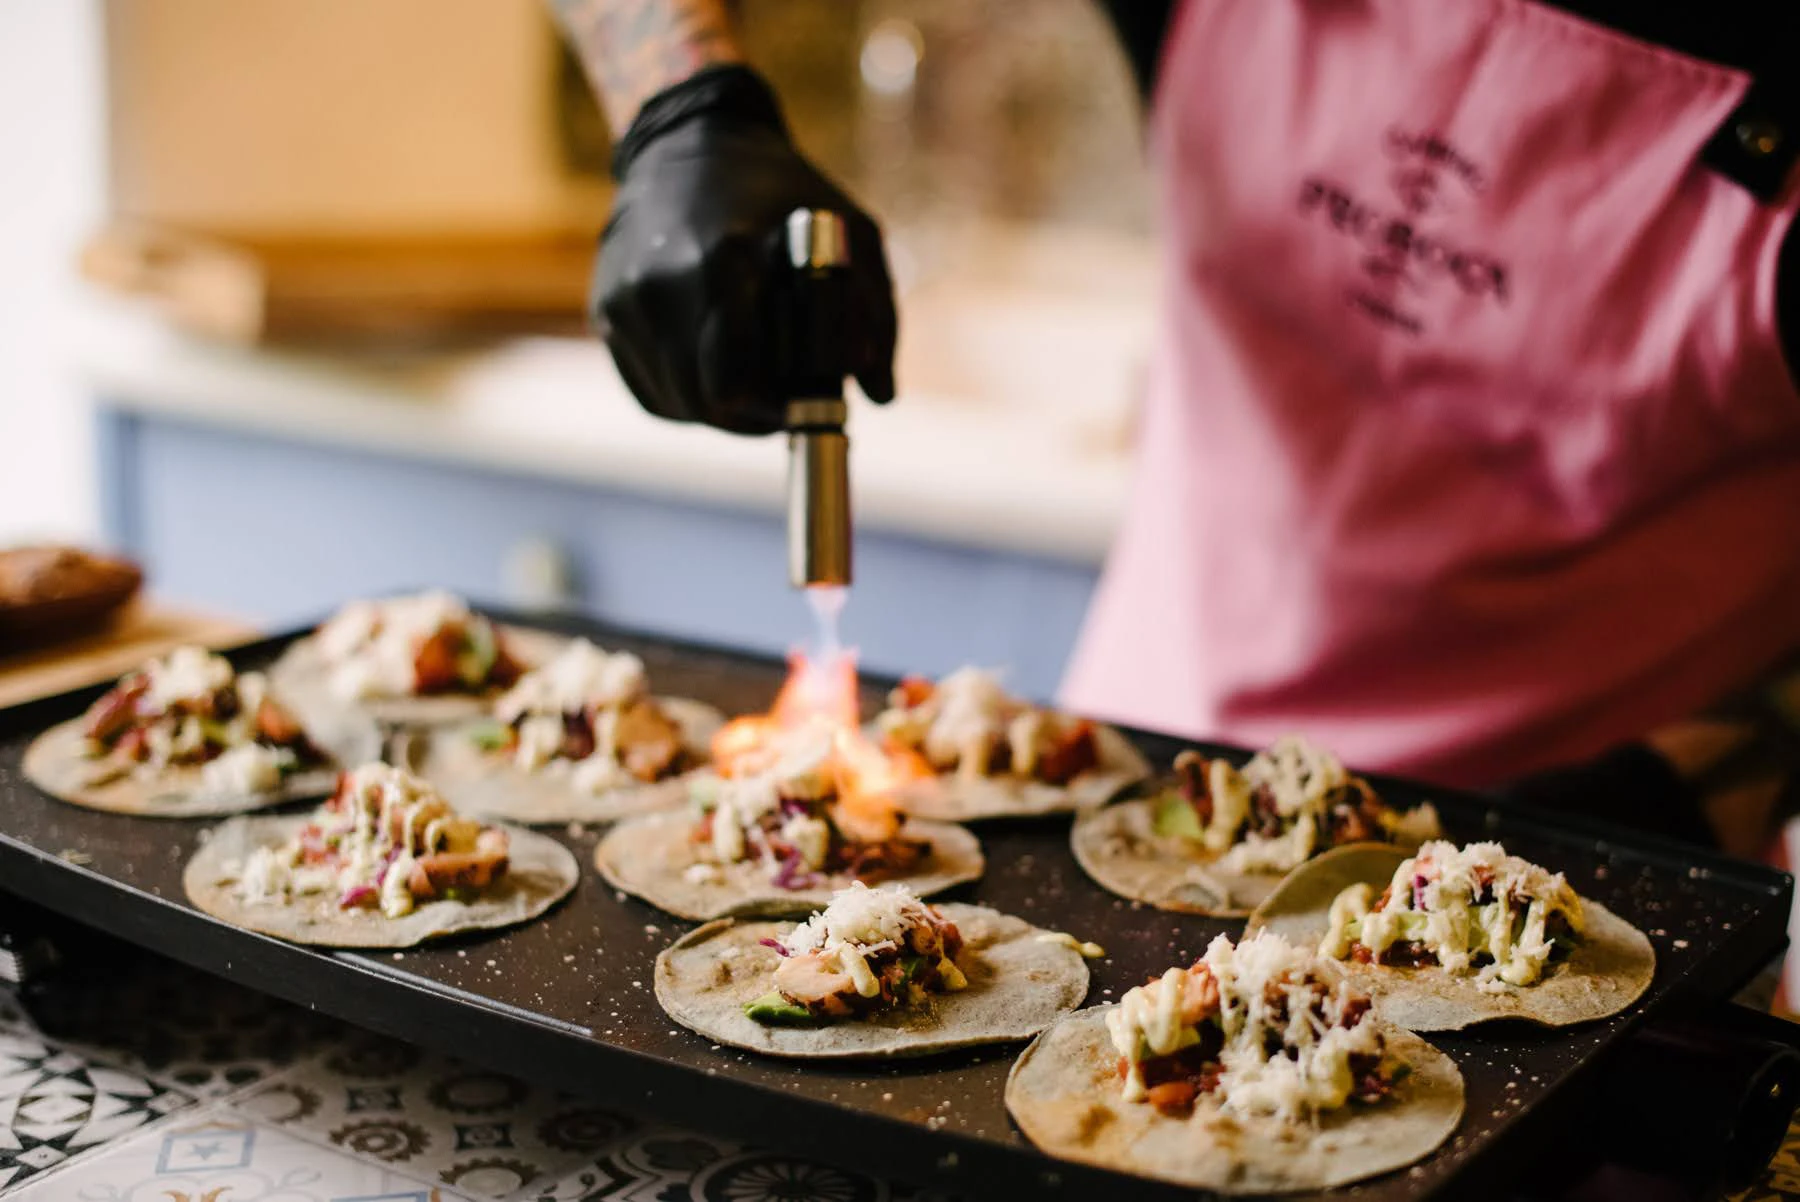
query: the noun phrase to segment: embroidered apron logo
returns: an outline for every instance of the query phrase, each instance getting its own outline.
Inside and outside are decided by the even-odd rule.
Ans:
[[[1346,185],[1315,175],[1302,180],[1297,203],[1302,217],[1324,219],[1334,231],[1358,241],[1365,250],[1358,264],[1375,287],[1356,285],[1347,290],[1348,303],[1368,316],[1414,336],[1424,333],[1424,318],[1403,306],[1402,290],[1423,295],[1445,280],[1467,295],[1505,303],[1509,297],[1508,267],[1497,259],[1420,227],[1421,219],[1456,205],[1445,193],[1443,179],[1450,176],[1472,195],[1486,187],[1486,175],[1470,159],[1441,136],[1389,129],[1383,147],[1398,162],[1389,179],[1399,202],[1398,208],[1362,200]]]
[[[1461,182],[1470,193],[1479,193],[1486,188],[1486,176],[1472,160],[1439,135],[1413,132],[1394,127],[1389,129],[1385,137],[1385,150],[1399,163],[1389,178],[1396,192],[1409,211],[1422,215],[1442,206],[1446,200],[1440,188],[1443,175],[1447,172]]]

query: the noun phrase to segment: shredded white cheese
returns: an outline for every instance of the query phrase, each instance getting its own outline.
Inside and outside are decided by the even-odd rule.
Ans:
[[[1129,1101],[1145,1097],[1142,1062],[1201,1042],[1196,1022],[1216,1022],[1222,1035],[1219,1082],[1214,1095],[1225,1112],[1275,1115],[1289,1122],[1346,1104],[1356,1085],[1350,1066],[1351,1056],[1381,1056],[1385,1049],[1377,1023],[1363,1020],[1353,1027],[1340,1024],[1354,998],[1332,964],[1265,931],[1234,945],[1227,936],[1217,936],[1194,969],[1172,968],[1154,982],[1132,989],[1105,1015],[1114,1048],[1129,1062],[1124,1094]],[[1203,972],[1210,975],[1218,993],[1216,1013],[1195,1019],[1193,977]]]
[[[835,892],[826,908],[792,930],[782,941],[789,952],[795,954],[846,943],[866,948],[897,945],[909,928],[930,923],[930,916],[923,902],[904,884],[893,883],[871,888],[858,881],[847,888]]]
[[[1284,872],[1297,866],[1313,854],[1327,796],[1350,778],[1334,755],[1294,735],[1280,739],[1251,759],[1241,771],[1217,758],[1208,765],[1208,782],[1214,810],[1203,836],[1204,845],[1223,852],[1222,864],[1230,870],[1244,872]],[[1262,788],[1273,798],[1275,812],[1289,823],[1282,834],[1269,838],[1250,831],[1241,841],[1232,842],[1238,828],[1249,814],[1251,797]]]
[[[586,639],[578,639],[564,648],[555,658],[522,676],[514,686],[495,703],[495,715],[502,723],[511,723],[526,715],[559,716],[595,710],[618,709],[644,696],[647,686],[646,670],[640,658],[628,653],[609,653]]]
[[[528,771],[537,769],[549,763],[561,748],[566,733],[561,715],[532,715],[523,719],[517,726],[514,759],[517,766]]]
[[[334,890],[346,891],[366,886],[376,888],[382,913],[394,918],[412,911],[415,900],[406,882],[416,861],[415,846],[424,853],[473,850],[480,825],[458,817],[429,784],[393,766],[372,762],[349,773],[343,792],[347,803],[340,811],[322,807],[313,818],[321,837],[336,848],[336,866],[306,866],[299,836],[281,845],[256,849],[240,874],[240,889],[246,900],[261,901]]]
[[[232,684],[235,674],[229,660],[198,646],[180,646],[162,657],[150,660],[143,668],[148,680],[147,699],[156,708],[167,708],[180,702],[205,698]]]
[[[345,700],[412,695],[416,680],[416,657],[421,644],[445,626],[488,628],[486,621],[471,612],[464,601],[446,592],[434,590],[416,595],[350,603],[319,628],[315,643],[331,668],[330,688]]]
[[[807,868],[816,871],[824,867],[829,854],[830,842],[830,824],[822,818],[803,814],[793,814],[785,820],[780,829],[780,838],[796,849]]]
[[[875,720],[876,729],[889,738],[914,748],[939,771],[954,771],[963,778],[984,777],[998,747],[1005,746],[1010,754],[1010,772],[1029,776],[1036,766],[1041,738],[1052,722],[1049,714],[1007,694],[995,671],[965,666],[936,681],[928,698],[911,706],[897,690],[888,706]]]
[[[254,795],[272,792],[280,787],[284,772],[295,763],[294,753],[284,748],[269,747],[253,743],[244,743],[233,747],[203,766],[202,785],[207,792],[236,795]]]
[[[1474,975],[1479,987],[1492,992],[1529,985],[1542,978],[1554,947],[1546,931],[1551,917],[1561,915],[1573,934],[1583,930],[1582,902],[1563,876],[1505,852],[1499,842],[1474,843],[1459,849],[1448,841],[1432,841],[1400,865],[1391,880],[1385,905],[1374,906],[1374,892],[1366,883],[1345,889],[1332,903],[1320,953],[1339,958],[1349,955],[1351,943],[1360,943],[1378,957],[1398,942],[1417,942],[1432,952],[1441,968],[1454,975]],[[1487,960],[1477,969],[1477,957]]]
[[[1295,735],[1278,740],[1239,769],[1220,758],[1207,763],[1207,787],[1212,812],[1199,837],[1203,846],[1220,855],[1220,865],[1229,871],[1272,874],[1288,872],[1316,853],[1327,817],[1327,804],[1345,786],[1355,781],[1334,755]],[[1401,816],[1384,810],[1384,836],[1413,844],[1440,833],[1434,808],[1424,804]],[[1253,801],[1259,794],[1265,796],[1281,826],[1279,834],[1265,835],[1252,828],[1244,831],[1245,822],[1253,819]]]
[[[994,743],[1006,731],[1011,704],[995,673],[966,666],[951,673],[938,682],[928,706],[934,710],[925,734],[923,746],[926,757],[935,764],[955,764],[964,775],[977,775],[984,771]]]
[[[765,748],[761,763],[738,764],[739,774],[713,781],[711,849],[715,859],[728,862],[747,858],[760,845],[763,818],[777,810],[783,798],[805,801],[825,801],[837,792],[836,732],[827,722],[818,722],[783,732]],[[817,870],[824,866],[829,850],[829,826],[821,819],[796,817],[784,823],[784,833],[801,854],[807,868]]]
[[[597,748],[596,752],[583,760],[576,762],[571,778],[575,789],[596,796],[613,789],[634,784],[637,778],[633,777],[610,751],[603,752]]]
[[[879,983],[867,963],[868,955],[904,947],[907,933],[915,928],[935,926],[930,909],[904,884],[891,883],[872,888],[855,881],[850,887],[836,892],[827,907],[791,930],[781,941],[784,950],[795,956],[818,952],[850,976],[860,995],[871,998],[880,992]],[[967,981],[948,958],[942,958],[938,967],[948,989],[960,989]]]
[[[266,677],[253,671],[237,675],[228,660],[198,647],[182,646],[142,666],[146,687],[134,720],[143,732],[143,758],[127,770],[153,778],[177,762],[191,762],[209,745],[224,752],[203,767],[203,787],[215,792],[261,792],[279,783],[279,770],[271,780],[269,770],[292,765],[293,753],[257,746],[257,714],[267,693]],[[226,693],[235,694],[235,704],[228,715],[203,718],[189,710]],[[93,756],[104,754],[104,746],[95,743],[89,750]]]
[[[726,863],[747,858],[750,834],[760,831],[760,818],[778,808],[780,798],[777,781],[771,775],[743,778],[722,779],[717,784],[712,814],[711,847],[716,858]]]

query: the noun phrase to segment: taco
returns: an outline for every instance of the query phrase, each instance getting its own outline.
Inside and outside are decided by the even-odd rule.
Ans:
[[[413,742],[412,766],[463,812],[522,823],[600,822],[686,802],[687,775],[708,762],[710,740],[723,723],[723,714],[697,701],[650,696],[642,660],[628,653],[608,653],[582,638],[568,644],[554,659],[527,673],[494,704],[494,718],[466,725],[433,728]]]
[[[1089,982],[1082,954],[1060,937],[982,906],[925,904],[901,884],[869,888],[856,882],[804,923],[718,919],[691,932],[658,956],[655,979],[656,998],[673,1020],[716,1042],[780,1057],[819,1059],[924,1055],[957,1047],[1028,1039],[1082,1003]]]
[[[198,647],[182,646],[122,678],[80,717],[54,726],[29,745],[22,765],[28,780],[58,799],[92,809],[150,817],[198,817],[237,813],[331,792],[339,767],[274,695],[260,672],[237,673],[229,660]],[[379,749],[375,729],[367,724],[357,731],[357,746],[367,755]]]
[[[1414,1031],[1452,1030],[1507,1017],[1556,1027],[1603,1018],[1631,1006],[1648,989],[1656,963],[1648,937],[1597,902],[1579,897],[1564,879],[1489,842],[1465,846],[1434,840],[1413,854],[1385,845],[1343,847],[1326,854],[1299,869],[1252,914],[1249,929],[1267,929],[1318,948],[1323,955],[1344,961],[1348,977],[1374,998],[1382,1018]]]
[[[465,721],[485,715],[492,702],[526,672],[554,656],[567,639],[538,631],[501,626],[474,612],[460,599],[440,590],[414,595],[349,603],[309,636],[293,643],[270,670],[275,687],[314,725],[327,726],[336,716],[371,717],[383,723],[421,725]]]
[[[487,825],[458,816],[428,785],[400,770],[377,762],[344,774],[337,792],[313,815],[233,819],[214,831],[187,865],[182,882],[189,900],[200,910],[235,925],[304,945],[356,948],[399,948],[462,931],[512,926],[540,915],[573,890],[580,872],[574,856],[556,840],[527,831]]]
[[[1246,916],[1297,865],[1335,845],[1376,840],[1412,847],[1440,833],[1437,815],[1429,804],[1401,813],[1383,802],[1368,782],[1347,772],[1332,754],[1291,736],[1258,753],[1241,768],[1186,750],[1175,759],[1175,785],[1151,797],[1128,799],[1079,818],[1072,833],[1072,852],[1088,876],[1113,893],[1163,909],[1224,917]]]
[[[1027,1048],[1008,1075],[1006,1107],[1028,1139],[1049,1155],[1226,1194],[1256,1194],[1332,1188],[1403,1167],[1430,1155],[1457,1129],[1464,1108],[1462,1077],[1451,1059],[1417,1036],[1389,1025],[1370,1013],[1370,1001],[1347,984],[1334,964],[1267,932],[1237,944],[1220,935],[1193,967],[1173,969],[1125,994],[1117,1004],[1081,1011],[1052,1026]]]
[[[1150,774],[1148,762],[1117,730],[1008,696],[992,673],[966,666],[935,682],[907,677],[889,694],[888,705],[874,720],[874,730],[890,753],[908,756],[924,768],[893,793],[902,810],[913,817],[956,822],[1073,812],[1098,807]]]
[[[808,913],[854,882],[902,881],[924,896],[979,877],[985,865],[977,839],[958,825],[904,820],[885,795],[859,793],[854,786],[855,772],[831,723],[807,723],[774,738],[759,753],[722,762],[691,780],[689,807],[627,819],[607,833],[596,849],[596,867],[609,883],[679,917],[698,919],[751,915],[781,916]]]

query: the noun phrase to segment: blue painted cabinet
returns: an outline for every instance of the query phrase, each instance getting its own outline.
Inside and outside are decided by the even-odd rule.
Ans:
[[[506,601],[502,567],[525,539],[543,540],[562,551],[573,570],[575,607],[607,621],[659,633],[778,653],[809,636],[810,618],[786,580],[784,530],[779,517],[422,459],[395,457],[233,430],[101,406],[103,509],[109,539],[144,560],[159,596],[256,618],[275,628],[311,619],[348,597],[435,583],[481,600]],[[873,671],[938,673],[968,662],[1007,667],[1013,688],[1040,699],[1053,693],[1093,587],[1095,572],[1085,566],[951,545],[865,529],[857,534],[857,582],[845,615],[845,635]]]

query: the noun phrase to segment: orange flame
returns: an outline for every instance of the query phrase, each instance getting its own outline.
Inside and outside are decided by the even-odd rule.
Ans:
[[[798,650],[789,656],[790,671],[768,714],[742,716],[727,723],[712,740],[712,754],[719,773],[727,777],[750,773],[766,766],[783,736],[808,727],[826,726],[830,732],[839,804],[875,819],[894,813],[893,791],[904,783],[931,776],[930,767],[909,750],[887,749],[865,736],[860,727],[860,704],[854,652],[846,651],[816,663]]]

